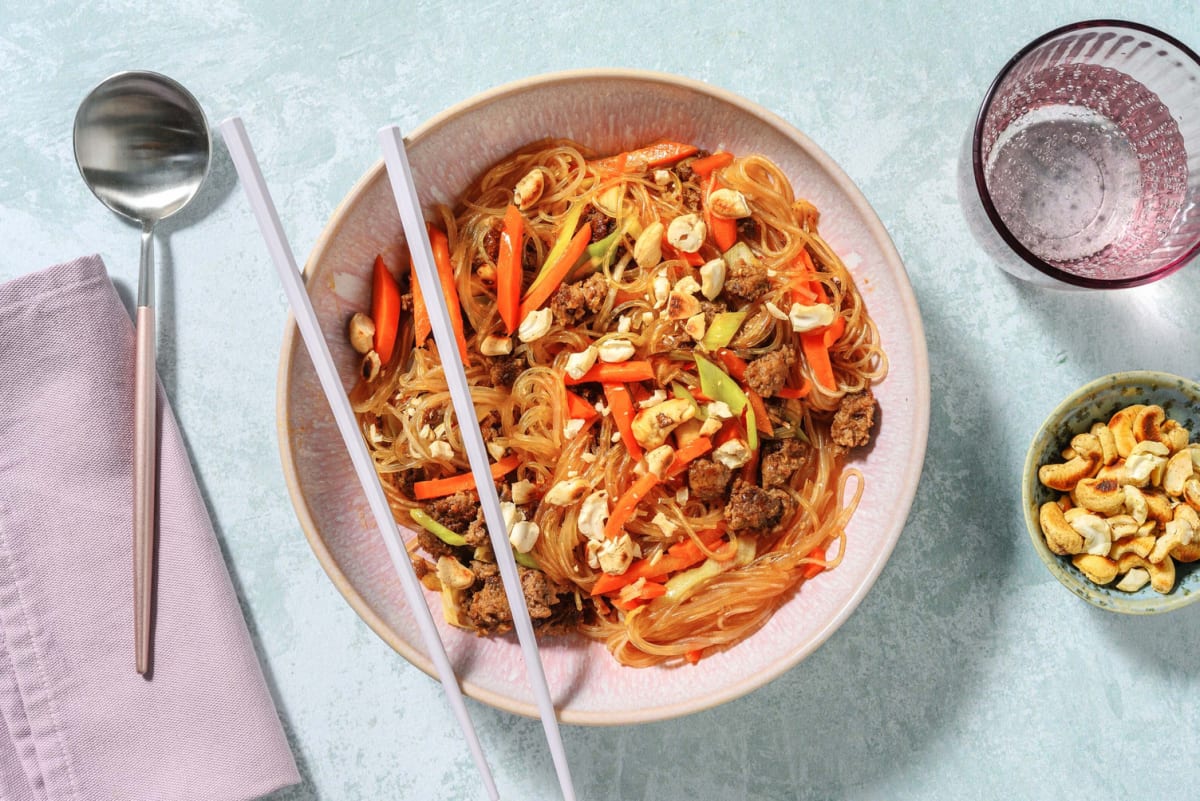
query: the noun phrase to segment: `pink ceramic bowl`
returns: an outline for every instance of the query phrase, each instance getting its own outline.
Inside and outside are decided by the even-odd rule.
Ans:
[[[876,321],[890,362],[890,374],[876,389],[882,417],[873,447],[855,462],[866,478],[865,494],[848,530],[848,549],[842,564],[805,585],[760,631],[733,648],[688,667],[640,669],[619,666],[601,645],[579,637],[543,641],[541,654],[562,722],[601,725],[655,721],[698,711],[744,695],[799,664],[841,625],[871,588],[901,533],[920,477],[929,421],[929,372],[921,319],[904,267],[883,225],[850,179],[807,137],[779,117],[731,93],[675,76],[624,70],[587,70],[541,76],[492,90],[443,112],[411,133],[408,150],[423,203],[453,202],[472,179],[492,163],[522,145],[551,135],[573,138],[601,152],[616,152],[663,137],[772,158],[789,175],[798,194],[813,200],[821,211],[821,232],[849,264]],[[301,526],[331,580],[369,626],[404,657],[430,675],[434,675],[309,360],[291,322],[283,342],[278,388],[278,430],[284,471]],[[345,323],[353,311],[369,308],[370,270],[376,253],[395,258],[402,246],[402,229],[381,163],[376,163],[351,190],[320,237],[306,267],[309,292],[347,390],[353,385],[358,359],[345,340]],[[442,624],[441,633],[466,695],[493,706],[535,718],[536,710],[515,636],[484,639]],[[438,611],[439,599],[430,593],[427,601]]]

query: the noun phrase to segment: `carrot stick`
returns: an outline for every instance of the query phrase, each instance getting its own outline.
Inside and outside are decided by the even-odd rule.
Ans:
[[[605,526],[605,539],[615,539],[620,536],[626,523],[640,502],[660,480],[654,473],[648,472],[642,476],[620,497],[615,505]]]
[[[641,171],[666,165],[682,159],[697,152],[698,147],[688,144],[666,141],[592,162],[591,165],[601,170]]]
[[[817,329],[800,335],[802,350],[818,383],[830,390],[837,390],[837,385],[830,360],[828,348],[824,344],[825,333],[823,329]]]
[[[585,222],[571,240],[566,250],[554,264],[547,266],[539,281],[535,282],[520,305],[518,319],[523,320],[531,312],[541,307],[558,288],[571,269],[583,254],[591,238],[591,224]]]
[[[469,472],[444,478],[427,480],[415,482],[413,486],[414,499],[425,500],[447,496],[462,491],[472,490],[476,488],[476,484],[473,474]],[[491,464],[491,472],[494,479],[499,479],[518,467],[522,461],[517,454],[511,454]]]
[[[707,554],[689,537],[670,547],[666,553],[653,562],[648,558],[635,560],[623,574],[617,575],[602,574],[590,591],[593,596],[611,593],[643,577],[649,580],[657,580],[676,572],[689,568],[707,558]],[[700,532],[701,541],[708,552],[715,551],[723,539],[723,530]]]
[[[842,316],[838,315],[832,323],[828,326],[824,327],[822,341],[825,347],[829,348],[841,338],[845,331],[846,321]]]
[[[449,312],[450,320],[456,339],[460,356],[465,364],[469,360],[460,304],[454,277],[454,271],[450,258],[448,239],[445,233],[431,224],[426,224],[443,295]]]
[[[666,586],[660,583],[646,581],[635,597],[625,600],[619,598],[612,601],[613,605],[624,611],[629,611],[647,603],[651,600],[666,594]]]
[[[745,390],[750,406],[754,409],[755,415],[755,423],[759,431],[768,436],[773,436],[773,426],[768,417],[765,404],[761,396],[754,390],[747,386]]]
[[[600,415],[593,405],[580,396],[568,390],[566,391],[567,409],[569,417],[573,419],[581,419],[589,421]]]
[[[633,434],[632,423],[635,413],[633,399],[628,389],[624,384],[616,383],[603,383],[603,388],[608,405],[624,445],[633,459],[640,461],[643,455],[642,449]]]
[[[388,364],[393,352],[399,326],[400,306],[400,294],[398,285],[385,264],[381,255],[377,255],[373,266],[372,316],[375,327],[373,346],[383,364]]]
[[[422,347],[432,331],[432,326],[419,284],[414,274],[412,278],[413,308],[414,342],[416,347]]]
[[[788,387],[783,387],[775,392],[776,396],[787,399],[800,399],[806,397],[811,390],[811,384],[807,379],[803,379],[803,384],[800,388]]]
[[[710,235],[722,253],[728,250],[737,242],[737,220],[723,217],[712,212],[709,202],[709,196],[721,185],[714,174],[706,183],[706,188],[703,195],[703,202],[705,219],[708,225]]]
[[[744,381],[748,363],[732,351],[726,348],[721,348],[717,350],[716,355],[728,371],[730,375],[739,381]]]
[[[690,166],[693,171],[703,179],[707,179],[712,175],[715,170],[725,167],[732,163],[734,157],[731,152],[719,151],[706,157],[698,158],[691,162]]]
[[[826,565],[814,562],[806,565],[801,572],[802,577],[807,580],[813,578],[826,569]],[[808,558],[824,561],[826,557],[826,549],[822,546],[817,546],[808,556]]]
[[[706,437],[698,437],[676,451],[675,460],[666,471],[665,479],[668,480],[680,474],[687,468],[688,464],[709,451],[712,447],[712,441]]]
[[[513,204],[509,204],[505,213],[503,230],[501,234],[497,262],[497,308],[509,336],[513,333],[519,324],[519,313],[522,278],[522,260],[524,220],[518,208]]]
[[[578,379],[574,379],[569,375],[565,376],[564,381],[566,385],[575,385],[583,383],[634,383],[642,381],[653,380],[655,376],[651,362],[642,360],[633,360],[619,363],[598,363],[591,368]]]

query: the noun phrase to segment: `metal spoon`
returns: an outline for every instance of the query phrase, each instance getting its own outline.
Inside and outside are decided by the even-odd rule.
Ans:
[[[153,587],[157,456],[153,226],[181,209],[192,200],[207,175],[211,157],[211,141],[208,125],[199,103],[185,88],[168,77],[149,71],[120,72],[101,83],[81,103],[74,122],[74,153],[82,178],[98,199],[115,212],[142,225],[136,328],[134,423],[134,616],[136,669],[141,675],[149,672]]]

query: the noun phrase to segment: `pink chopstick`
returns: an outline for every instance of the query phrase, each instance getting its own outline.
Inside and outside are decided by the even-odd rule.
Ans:
[[[478,421],[463,364],[456,358],[447,358],[442,362],[463,441],[476,483],[490,538],[522,651],[529,679],[565,801],[576,801],[563,742],[514,557],[510,545],[481,430],[467,421]],[[440,354],[457,354],[457,346],[446,302],[441,290],[433,256],[401,132],[397,126],[386,126],[379,131],[378,136],[402,224],[405,231],[414,270],[424,296],[435,340]]]
[[[499,796],[456,678],[388,503],[366,447],[317,319],[243,124],[239,117],[231,117],[218,125],[222,134],[282,282],[296,321],[374,516],[385,546],[396,570],[409,605],[446,693],[447,699],[465,737],[490,799],[498,801]]]

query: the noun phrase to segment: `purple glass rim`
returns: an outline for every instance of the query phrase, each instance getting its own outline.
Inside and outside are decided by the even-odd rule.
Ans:
[[[1200,239],[1184,253],[1157,269],[1142,275],[1126,278],[1107,280],[1076,275],[1057,268],[1047,263],[1034,254],[1016,238],[1002,220],[987,189],[981,151],[984,123],[1000,85],[1017,64],[1031,52],[1046,42],[1066,33],[1101,27],[1122,28],[1153,36],[1174,47],[1200,66],[1200,57],[1189,47],[1174,37],[1150,26],[1125,20],[1096,19],[1076,22],[1054,29],[1036,38],[1021,49],[1004,65],[987,90],[977,115],[973,133],[972,150],[973,170],[977,191],[986,213],[996,231],[1010,248],[1025,261],[1041,272],[1057,280],[1083,287],[1098,289],[1116,289],[1146,284],[1164,277],[1181,268],[1200,252]]]

